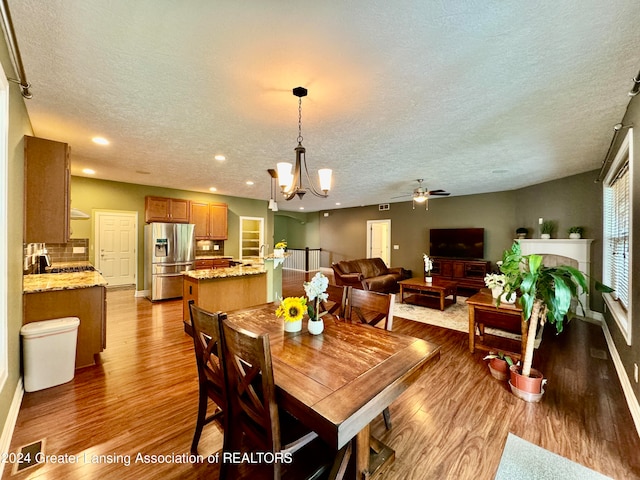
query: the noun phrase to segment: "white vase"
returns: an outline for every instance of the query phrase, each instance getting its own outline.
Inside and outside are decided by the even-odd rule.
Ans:
[[[500,299],[501,303],[508,304],[514,304],[516,300],[516,293],[514,292],[510,292],[508,293],[504,293],[500,295]]]
[[[579,233],[570,233],[569,236],[570,239],[579,239],[581,238],[581,234]]]
[[[284,249],[280,248],[276,248],[275,250],[274,248],[274,254],[273,252],[274,257],[279,258],[284,257]]]
[[[297,332],[301,331],[302,327],[302,319],[299,320],[294,322],[289,322],[285,321],[284,324],[284,331],[287,332]]]
[[[503,291],[503,288],[499,286],[497,287],[495,287],[491,288],[492,296],[495,299],[499,298],[501,295]]]
[[[309,333],[313,335],[317,335],[323,332],[324,328],[323,318],[318,320],[309,320],[308,323],[308,329]]]
[[[546,233],[542,233],[544,234],[541,234],[541,239],[550,239],[551,237],[551,235]]]
[[[425,282],[428,283],[432,283],[433,278],[431,277],[433,276],[425,276]]]

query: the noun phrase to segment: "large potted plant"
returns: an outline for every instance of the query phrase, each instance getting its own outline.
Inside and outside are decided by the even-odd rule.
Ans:
[[[581,306],[579,297],[580,289],[586,292],[588,288],[584,274],[575,268],[565,265],[550,267],[543,265],[541,255],[534,254],[523,256],[518,242],[514,242],[510,249],[505,251],[500,269],[505,276],[509,290],[517,292],[523,311],[524,318],[528,321],[528,338],[521,366],[511,366],[511,386],[514,393],[525,400],[538,401],[542,393],[542,374],[531,367],[532,363],[537,330],[547,321],[555,326],[557,333],[562,333],[565,324],[576,314],[571,310],[572,302]],[[603,292],[612,292],[612,289],[596,281],[596,289]]]

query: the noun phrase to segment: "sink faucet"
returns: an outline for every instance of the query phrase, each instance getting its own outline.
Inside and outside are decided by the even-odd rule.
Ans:
[[[268,245],[266,244],[261,244],[259,248],[259,255],[260,257],[264,257],[266,254],[267,249]],[[263,250],[264,248],[264,252],[263,254]]]

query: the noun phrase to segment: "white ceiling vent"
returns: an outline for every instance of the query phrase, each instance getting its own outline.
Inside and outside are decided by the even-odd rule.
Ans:
[[[379,211],[385,211],[390,209],[390,205],[387,203],[385,204],[379,204]]]

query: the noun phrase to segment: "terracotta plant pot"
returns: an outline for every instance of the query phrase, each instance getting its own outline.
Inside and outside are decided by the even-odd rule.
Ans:
[[[502,381],[506,381],[509,377],[509,368],[508,364],[505,360],[498,358],[493,358],[489,360],[488,366],[492,376],[498,380]]]
[[[510,367],[510,376],[511,384],[519,390],[523,392],[534,394],[539,394],[542,392],[543,374],[537,370],[532,368],[530,377],[524,376],[521,373],[521,366],[514,365]]]

